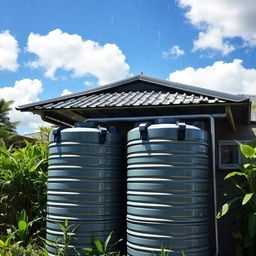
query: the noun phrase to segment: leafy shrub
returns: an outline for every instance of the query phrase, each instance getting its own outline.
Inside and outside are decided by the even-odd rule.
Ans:
[[[4,248],[0,246],[0,256],[42,256],[46,255],[45,252],[46,251],[35,244],[31,244],[29,245],[25,248],[19,245],[19,243],[15,243],[5,248]]]
[[[38,230],[44,227],[46,202],[47,183],[47,173],[48,143],[38,142],[34,144],[27,142],[25,148],[12,148],[14,147],[7,148],[2,140],[0,143],[0,223],[15,224],[18,213],[24,208],[26,212],[31,219],[41,218],[41,221],[37,223],[36,229]]]
[[[17,225],[6,225],[7,227],[6,234],[1,234],[0,245],[0,256],[28,256],[45,255],[46,250],[39,247],[38,244],[39,240],[36,238],[37,232],[34,234],[31,233],[31,229],[33,224],[38,221],[38,219],[32,220],[34,221],[29,221],[28,217],[24,208],[18,216],[17,221]]]
[[[119,256],[121,255],[119,251],[113,250],[113,247],[114,249],[116,245],[122,241],[122,239],[121,239],[117,241],[112,244],[110,244],[110,242],[113,232],[111,232],[106,238],[104,242],[103,243],[97,238],[99,237],[93,236],[93,238],[94,248],[83,248],[83,250],[88,251],[85,255],[86,256],[107,256],[114,255]]]
[[[70,254],[80,256],[80,254],[76,249],[75,247],[71,247],[70,244],[72,240],[76,239],[75,237],[70,235],[70,234],[74,234],[79,225],[75,225],[73,224],[69,225],[68,220],[65,220],[64,224],[58,223],[57,223],[60,229],[63,233],[63,237],[58,239],[54,241],[52,241],[42,238],[42,240],[49,244],[50,244],[56,248],[56,255],[59,256],[66,256]]]
[[[246,250],[246,255],[252,256],[256,254],[256,160],[256,149],[248,145],[240,145],[240,149],[243,159],[243,163],[239,171],[234,171],[228,174],[225,178],[231,180],[232,184],[233,184],[235,189],[233,193],[229,196],[230,200],[223,205],[218,213],[217,218],[221,218],[225,215],[231,210],[236,214],[236,221],[238,224],[237,231],[232,234],[238,240],[237,244],[236,253],[238,255],[244,255]]]

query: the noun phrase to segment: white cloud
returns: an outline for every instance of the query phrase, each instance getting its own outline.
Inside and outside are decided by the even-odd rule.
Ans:
[[[73,93],[67,89],[64,89],[62,93],[61,92],[61,96],[63,96],[68,95]]]
[[[186,10],[185,14],[190,23],[200,30],[198,39],[194,41],[194,50],[205,49],[209,48],[221,51],[224,55],[235,49],[235,46],[230,44],[227,40],[237,37],[242,39],[246,45],[256,46],[256,7],[255,0],[245,0],[241,1],[237,0],[197,0],[177,0],[180,7]]]
[[[20,121],[20,125],[23,130],[29,131],[33,131],[40,126],[47,126],[47,124],[41,120],[40,116],[27,112],[22,112],[15,110],[15,107],[21,105],[37,101],[39,100],[38,96],[43,90],[42,84],[40,80],[36,79],[33,80],[29,79],[23,79],[15,82],[14,86],[0,88],[0,93],[1,97],[8,101],[10,100],[14,100],[12,107],[13,108],[9,115],[12,122]]]
[[[204,50],[208,48],[210,48],[214,50],[216,50],[223,51],[221,52],[225,55],[234,50],[234,47],[227,42],[224,42],[221,34],[219,30],[217,29],[211,29],[210,31],[204,32],[200,32],[199,35],[198,39],[194,41],[194,44],[193,51],[200,50],[200,49]]]
[[[19,49],[17,40],[11,35],[9,31],[4,31],[0,33],[0,70],[3,70],[16,71],[19,65],[18,65],[17,61]]]
[[[167,50],[168,51],[163,51],[162,53],[162,57],[165,58],[169,58],[173,56],[180,56],[185,54],[185,51],[179,48],[181,47],[178,45],[174,45],[174,46]]]
[[[84,85],[89,86],[93,85],[93,82],[91,81],[84,81]]]
[[[224,92],[234,94],[256,94],[256,83],[255,85],[256,77],[256,69],[246,69],[242,64],[242,60],[238,59],[234,59],[233,62],[227,63],[220,61],[215,62],[212,66],[207,66],[203,68],[194,69],[193,67],[188,67],[182,70],[176,71],[169,75],[169,80],[171,81],[183,83],[210,89]]]
[[[35,68],[41,67],[46,70],[45,75],[50,78],[55,78],[55,73],[57,69],[62,69],[66,71],[71,71],[74,77],[79,77],[87,75],[92,75],[98,78],[100,85],[115,81],[127,77],[129,73],[129,66],[125,61],[125,56],[117,45],[108,43],[104,45],[100,45],[99,43],[89,40],[85,40],[80,36],[76,34],[70,34],[62,32],[59,28],[50,32],[46,35],[42,35],[31,33],[28,38],[27,47],[27,51],[37,55],[37,59],[35,61],[28,63]]]

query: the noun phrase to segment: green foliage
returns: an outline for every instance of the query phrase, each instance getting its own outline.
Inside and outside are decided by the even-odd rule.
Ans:
[[[84,248],[82,249],[88,252],[84,255],[87,256],[109,256],[114,255],[119,256],[120,254],[120,252],[115,250],[113,250],[117,244],[118,244],[123,240],[121,239],[120,239],[112,244],[110,244],[110,242],[113,232],[111,232],[106,238],[104,242],[102,242],[97,238],[99,237],[93,236],[93,238],[94,248]]]
[[[13,242],[14,238],[14,234],[12,233],[10,233],[6,235],[4,236],[5,235],[0,236],[3,238],[1,239],[0,240],[0,251],[2,251],[6,250],[12,246],[16,246],[20,244],[22,242],[20,241],[15,243]]]
[[[5,101],[4,99],[0,99],[0,123],[1,127],[10,132],[14,132],[16,127],[18,124],[18,122],[10,122],[9,113],[10,110],[12,109],[11,106],[14,102],[12,101]]]
[[[241,165],[240,171],[234,171],[228,174],[225,178],[226,180],[230,180],[234,186],[235,189],[233,193],[229,195],[231,200],[224,204],[220,209],[216,217],[220,218],[227,214],[232,209],[235,215],[236,213],[237,223],[239,223],[238,229],[233,235],[237,240],[237,255],[243,255],[244,250],[249,256],[256,255],[256,161],[255,163],[256,155],[256,149],[248,145],[244,145],[240,144],[240,150],[244,161]]]
[[[77,252],[75,248],[71,247],[70,246],[70,242],[75,238],[70,235],[70,234],[74,234],[79,225],[76,225],[76,226],[73,224],[69,225],[68,222],[68,220],[65,220],[64,225],[60,223],[57,223],[63,233],[63,238],[56,241],[57,249],[57,256],[66,256],[70,251],[74,251]],[[61,243],[61,247],[60,245]]]
[[[159,256],[171,256],[172,252],[167,252],[165,247],[162,245],[161,246],[161,251]],[[182,250],[181,252],[181,256],[186,256],[184,252]],[[154,253],[153,254],[154,256],[158,256]]]
[[[166,252],[166,250],[164,246],[162,244],[161,247],[161,252],[159,256],[168,256],[172,254],[170,252]],[[154,256],[156,256],[155,252],[154,254],[153,252]]]
[[[4,99],[0,99],[0,138],[2,138],[5,142],[6,144],[11,145],[12,141],[16,134],[15,129],[19,122],[10,122],[9,113],[10,110],[12,109],[11,106],[13,103],[13,101],[5,101]]]
[[[43,126],[39,127],[39,137],[37,139],[43,142],[48,144],[49,140],[49,136],[51,132],[53,129],[54,128],[45,127],[41,127]]]
[[[56,255],[59,256],[66,256],[70,254],[72,251],[72,255],[80,255],[80,253],[70,244],[72,240],[76,239],[74,235],[70,235],[73,234],[74,234],[79,225],[75,225],[73,224],[69,225],[68,220],[65,220],[64,224],[58,223],[57,223],[60,229],[63,233],[63,237],[54,241],[52,241],[42,238],[41,239],[47,243],[55,247],[56,249]],[[45,254],[46,256],[48,255],[47,252]]]
[[[58,223],[57,223],[59,227],[63,234],[63,237],[54,241],[50,241],[46,239],[42,238],[42,240],[56,248],[56,255],[59,256],[67,256],[71,254],[74,255],[79,256],[83,255],[84,256],[120,256],[120,251],[114,251],[113,249],[117,244],[121,242],[122,238],[116,242],[112,244],[110,244],[110,242],[113,232],[112,232],[108,235],[103,243],[95,236],[93,236],[93,238],[94,248],[83,248],[84,251],[88,251],[84,254],[82,254],[76,250],[76,248],[71,245],[72,241],[72,240],[76,239],[74,235],[75,232],[79,225],[75,225],[73,224],[69,225],[67,220],[65,220],[64,224]],[[47,252],[44,254],[47,256]]]
[[[6,235],[2,234],[1,236],[0,243],[0,256],[18,256],[16,255],[24,256],[35,255],[33,256],[39,255],[43,255],[43,254],[45,250],[40,248],[36,243],[36,240],[33,240],[36,234],[31,234],[31,229],[32,225],[38,220],[29,221],[31,222],[28,221],[28,217],[25,210],[22,210],[18,216],[17,219],[17,225],[11,225],[6,231]]]
[[[47,143],[37,142],[34,144],[26,142],[26,146],[23,148],[17,148],[11,147],[7,148],[4,142],[0,140],[0,223],[12,224],[13,226],[16,222],[16,215],[24,209],[31,219],[41,219],[37,223],[37,231],[45,226],[44,220],[46,204],[47,178],[47,169],[48,147]],[[24,227],[25,223],[20,223],[20,227]]]
[[[19,243],[15,243],[5,248],[4,248],[0,246],[0,256],[45,256],[45,250],[34,244],[29,245],[25,248],[19,245]]]
[[[32,239],[36,237],[36,235],[40,232],[37,230],[36,232],[32,233],[31,231],[33,224],[39,221],[42,217],[34,219],[35,220],[30,221],[25,210],[23,209],[18,216],[16,225],[11,225],[11,231],[10,235],[11,235],[13,240],[20,243],[24,246],[26,246],[33,241]]]

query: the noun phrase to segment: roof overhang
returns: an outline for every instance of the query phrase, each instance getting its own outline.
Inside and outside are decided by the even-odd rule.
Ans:
[[[196,114],[211,114],[228,113],[229,117],[232,117],[233,122],[239,122],[248,123],[250,120],[250,110],[251,106],[248,98],[224,93],[193,86],[170,82],[166,80],[158,79],[142,75],[138,75],[121,81],[82,92],[52,99],[33,103],[17,107],[18,110],[31,112],[35,114],[39,114],[44,121],[57,125],[74,125],[75,122],[81,122],[88,118],[104,117],[137,116],[163,115]]]

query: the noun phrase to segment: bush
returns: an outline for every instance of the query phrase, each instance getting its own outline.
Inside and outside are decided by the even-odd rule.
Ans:
[[[236,248],[236,255],[247,255],[252,256],[256,255],[256,147],[252,147],[248,145],[240,145],[240,150],[242,155],[243,161],[239,171],[234,171],[228,174],[225,178],[231,181],[235,189],[232,194],[229,195],[230,200],[223,205],[218,213],[217,218],[220,218],[227,214],[231,210],[236,216],[237,230],[233,234],[234,238],[237,239]]]
[[[45,251],[46,250],[42,249],[35,244],[31,245],[29,245],[25,248],[21,246],[17,243],[5,248],[0,248],[0,256],[42,256],[46,255]]]
[[[41,218],[41,222],[37,222],[36,230],[40,230],[45,227],[45,216],[47,184],[47,173],[48,143],[38,142],[34,144],[27,142],[25,147],[21,148],[15,148],[13,147],[7,148],[4,142],[0,140],[0,223],[14,225],[16,221],[19,212],[24,208],[31,220]]]

